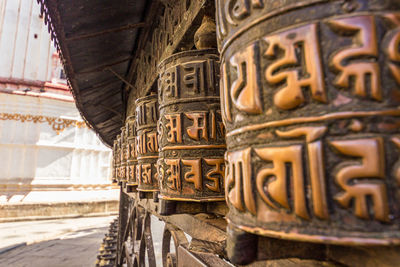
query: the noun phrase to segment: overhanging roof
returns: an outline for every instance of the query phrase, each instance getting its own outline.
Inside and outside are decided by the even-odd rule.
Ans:
[[[146,3],[152,1],[138,0],[112,0],[108,1],[90,0],[36,0],[41,4],[42,12],[56,46],[60,53],[71,89],[75,99],[76,105],[84,119],[96,131],[103,142],[110,146],[118,133],[123,124],[126,101],[124,82],[120,79],[128,74],[140,32],[146,24],[144,23],[148,7]]]

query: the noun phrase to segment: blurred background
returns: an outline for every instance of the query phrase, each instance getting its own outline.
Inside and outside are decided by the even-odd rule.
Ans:
[[[48,29],[40,12],[40,8],[36,0],[0,0],[0,241],[0,266],[10,266],[1,264],[9,250],[23,244],[27,245],[58,237],[72,231],[100,228],[104,230],[112,219],[111,215],[117,214],[119,191],[117,186],[112,184],[110,167],[111,159],[111,150],[102,144],[96,135],[82,119],[75,105],[73,97],[69,90],[63,68],[57,52],[52,43]],[[96,251],[103,235],[102,231],[92,246]],[[63,219],[56,223],[50,219]],[[26,266],[16,263],[12,266]],[[69,261],[69,266],[75,265]],[[75,220],[69,218],[80,218]]]
[[[0,222],[20,219],[106,213],[117,210],[118,190],[111,183],[110,172],[111,150],[102,144],[94,133],[82,119],[74,103],[73,96],[69,90],[62,66],[57,53],[50,39],[50,34],[40,14],[40,8],[35,0],[0,0],[0,159]]]

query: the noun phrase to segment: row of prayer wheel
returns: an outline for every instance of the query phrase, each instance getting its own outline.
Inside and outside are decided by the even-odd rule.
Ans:
[[[158,93],[139,98],[135,101],[135,111],[129,110],[126,123],[114,144],[114,176],[117,181],[123,182],[141,192],[159,192],[158,198],[173,201],[190,201],[199,202],[224,201],[224,154],[226,150],[224,126],[221,119],[219,91],[218,83],[219,79],[219,57],[216,49],[207,49],[178,53],[164,60],[159,67],[159,74]]]
[[[114,144],[116,177],[137,186],[138,191],[159,192],[159,198],[172,201],[191,201],[202,202],[226,200],[229,210],[227,217],[229,227],[253,234],[299,241],[351,245],[387,245],[400,243],[400,108],[400,15],[387,9],[387,5],[370,6],[367,2],[349,11],[337,1],[323,1],[319,4],[308,5],[298,0],[291,9],[286,6],[288,1],[282,1],[273,5],[264,5],[262,1],[239,1],[233,6],[229,0],[217,0],[217,28],[220,53],[215,50],[200,50],[177,53],[159,64],[158,93],[137,99],[135,117],[128,118],[126,127]],[[129,153],[131,146],[135,152]]]

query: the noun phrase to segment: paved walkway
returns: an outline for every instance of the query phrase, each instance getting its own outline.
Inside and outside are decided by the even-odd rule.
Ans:
[[[94,266],[98,250],[110,223],[115,217],[98,217],[71,219],[6,223],[0,223],[0,267],[6,266],[21,267],[51,266],[52,267],[67,267]]]
[[[26,245],[57,238],[63,234],[84,229],[103,227],[107,227],[111,221],[116,217],[114,216],[109,216],[105,217],[89,217],[69,219],[47,220],[30,221],[16,222],[0,223],[0,253],[7,249],[7,248],[22,244]]]

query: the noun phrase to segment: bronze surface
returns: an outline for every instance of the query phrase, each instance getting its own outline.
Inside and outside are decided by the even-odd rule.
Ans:
[[[158,153],[159,149],[157,133],[158,107],[157,96],[155,94],[136,99],[136,134],[137,132],[136,141],[136,153],[137,157],[136,174],[136,178],[138,181],[138,191],[147,192],[157,192],[159,189],[158,180],[157,165]]]
[[[351,1],[347,3],[340,1],[276,1],[268,5],[265,1],[217,0],[217,31],[221,54],[221,89],[222,117],[227,130],[226,176],[225,193],[230,210],[228,217],[230,224],[239,229],[256,234],[293,240],[352,245],[390,245],[400,243],[399,219],[400,215],[398,182],[399,132],[398,127],[400,120],[399,68],[400,13],[394,11],[395,1]]]
[[[216,49],[204,49],[178,53],[164,60],[159,66],[159,79],[158,88],[159,92],[160,116],[159,124],[160,150],[159,170],[160,178],[160,198],[166,200],[189,201],[201,202],[220,201],[224,199],[223,185],[224,177],[224,161],[223,156],[226,148],[224,135],[225,133],[220,114],[219,91],[218,81],[219,59]]]

